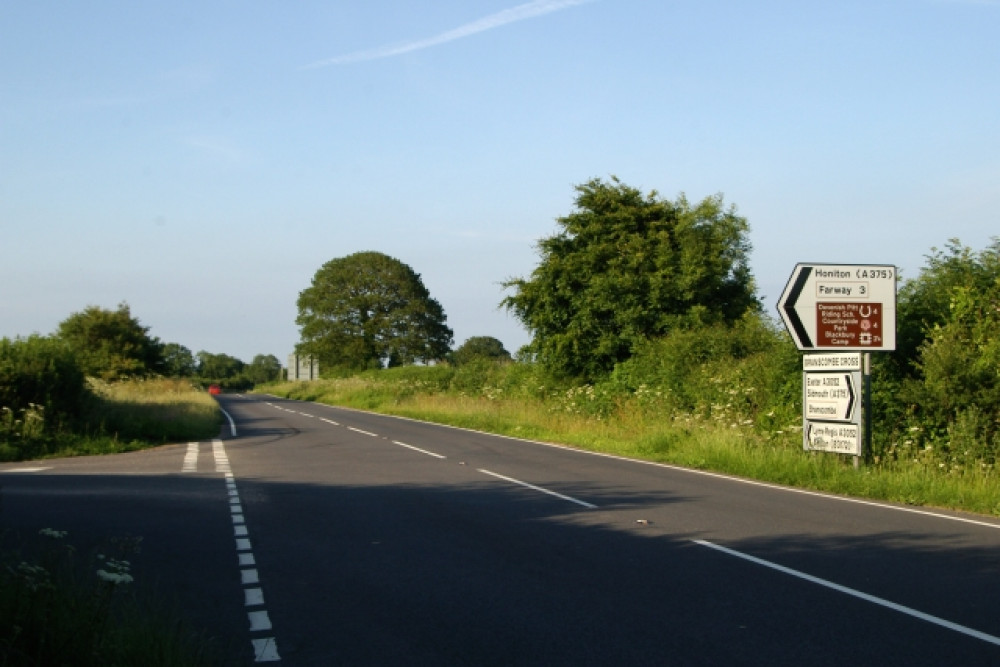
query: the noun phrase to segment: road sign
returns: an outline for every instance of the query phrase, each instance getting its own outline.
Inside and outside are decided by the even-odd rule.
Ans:
[[[799,350],[826,350],[887,351],[896,349],[896,267],[889,265],[797,264],[778,302],[778,312]]]
[[[851,424],[820,422],[806,424],[804,433],[805,447],[808,450],[822,451],[860,456],[861,454],[862,430],[860,424]]]
[[[858,389],[861,384],[861,372],[804,372],[803,395],[804,420],[809,421],[825,421],[854,422],[860,395]]]
[[[850,352],[852,353],[820,353],[804,354],[802,358],[804,371],[808,372],[831,371],[862,371],[862,353]]]

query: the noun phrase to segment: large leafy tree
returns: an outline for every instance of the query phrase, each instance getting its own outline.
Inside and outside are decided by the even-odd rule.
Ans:
[[[281,362],[273,355],[257,354],[252,361],[243,371],[249,380],[255,383],[265,383],[279,379],[281,372]]]
[[[197,353],[197,373],[203,380],[216,382],[235,379],[242,374],[246,365],[242,360],[224,353],[212,353],[202,350]]]
[[[194,356],[190,349],[178,343],[166,343],[163,348],[163,370],[164,374],[170,377],[190,377],[196,372],[197,364]]]
[[[432,298],[417,273],[401,261],[378,252],[357,253],[327,262],[316,272],[311,285],[300,293],[297,304],[299,313],[297,321],[301,331],[300,352],[317,356],[322,368],[367,368],[443,359],[450,349],[453,335],[440,304]]]
[[[490,336],[476,336],[468,339],[452,353],[451,358],[456,365],[466,364],[478,359],[498,361],[509,361],[513,359],[500,340]]]
[[[113,311],[94,306],[87,307],[84,311],[72,314],[58,326],[57,336],[67,342],[77,357],[80,366],[86,375],[111,380],[127,377],[143,377],[163,372],[163,345],[158,338],[150,336],[148,327],[142,326],[137,318],[132,317],[128,304],[123,302]]]
[[[609,183],[597,178],[577,187],[576,210],[557,221],[562,231],[539,242],[541,262],[528,279],[511,279],[503,285],[514,292],[501,303],[518,317],[534,336],[528,349],[552,369],[574,377],[595,378],[611,370],[615,364],[629,358],[642,342],[669,333],[674,327],[691,322],[702,324],[735,321],[748,311],[761,309],[748,263],[748,222],[723,204],[721,196],[709,197],[692,206],[682,194],[675,202],[661,198],[654,190],[646,195],[613,177]]]

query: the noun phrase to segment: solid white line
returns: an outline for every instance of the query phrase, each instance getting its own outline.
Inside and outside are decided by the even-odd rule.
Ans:
[[[996,645],[1000,645],[1000,637],[993,636],[899,604],[844,586],[789,568],[703,540],[694,540],[695,543],[804,580],[887,608],[913,617],[966,635]]]
[[[220,410],[227,418],[230,424],[231,432],[232,437],[237,437],[237,431],[234,419],[232,417],[229,413],[220,406]]]
[[[373,437],[379,437],[377,434],[367,431],[352,427],[347,427],[348,429],[355,432]]]
[[[523,486],[530,489],[554,496],[567,501],[575,503],[588,508],[596,508],[597,506],[575,498],[561,494],[545,488],[533,485],[529,483],[483,469],[478,469],[478,472],[506,481]]]
[[[440,459],[448,458],[446,456],[429,451],[398,441],[393,440],[392,443],[397,445],[403,447],[416,451],[420,453]]]
[[[44,467],[24,467],[12,468],[4,469],[0,470],[0,473],[32,473],[39,472],[47,470],[52,469],[52,466],[46,466]]]

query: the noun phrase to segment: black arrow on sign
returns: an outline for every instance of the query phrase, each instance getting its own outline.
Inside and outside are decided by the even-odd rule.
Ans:
[[[845,419],[850,419],[853,412],[854,403],[856,399],[852,379],[850,374],[845,374],[845,379],[848,388],[849,400],[847,409]]]
[[[814,346],[795,308],[795,304],[809,279],[813,267],[809,266],[805,266],[798,274],[786,299],[783,306],[787,321],[791,325],[803,348],[812,348]]]

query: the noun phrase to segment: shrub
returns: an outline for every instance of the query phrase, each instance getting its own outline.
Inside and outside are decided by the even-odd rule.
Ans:
[[[82,408],[86,394],[85,377],[68,345],[58,340],[35,335],[30,337],[11,340],[7,338],[0,339],[0,406],[17,415],[41,406],[48,417],[48,423],[55,425],[60,420],[77,416]]]

